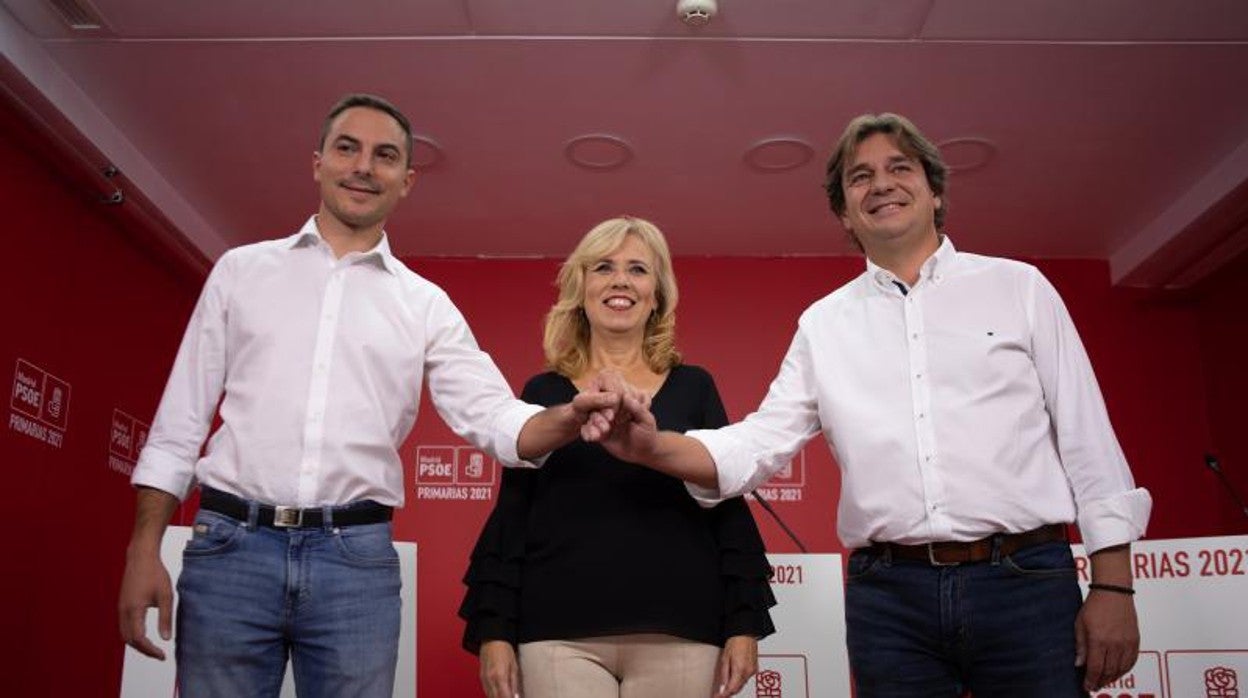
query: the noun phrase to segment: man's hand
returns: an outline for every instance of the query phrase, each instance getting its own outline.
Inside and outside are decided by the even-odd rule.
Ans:
[[[154,607],[158,609],[158,630],[162,639],[168,641],[172,636],[172,623],[171,616],[173,596],[170,577],[157,552],[128,552],[118,603],[120,633],[126,643],[144,655],[161,660],[165,660],[165,652],[154,644],[146,635],[145,621],[148,608]]]
[[[134,529],[126,554],[126,564],[119,594],[118,609],[120,634],[123,640],[142,654],[162,661],[166,654],[146,637],[145,623],[148,608],[158,608],[158,633],[166,641],[172,637],[172,584],[168,573],[160,558],[160,548],[165,529],[180,501],[172,494],[153,488],[140,486],[136,493],[136,512]]]
[[[577,396],[578,400],[605,393],[619,396],[618,408],[614,412],[599,410],[590,412],[581,429],[581,437],[587,442],[598,442],[611,454],[624,461],[644,466],[707,489],[718,489],[717,471],[709,453],[699,441],[675,432],[659,432],[654,415],[650,411],[650,395],[627,384],[616,371],[604,371],[597,376],[590,387]]]
[[[736,695],[744,686],[747,680],[757,672],[758,664],[758,648],[757,641],[753,636],[743,635],[729,638],[720,655],[716,672],[716,682],[712,698]]]
[[[1097,690],[1122,676],[1134,666],[1138,655],[1139,645],[1138,622],[1132,596],[1113,592],[1091,590],[1076,618],[1076,664],[1086,667],[1084,689],[1090,691]]]
[[[622,398],[620,408],[613,421],[608,422],[597,414],[593,415],[582,429],[582,437],[586,442],[598,442],[612,455],[627,462],[642,464],[652,464],[658,444],[658,430],[654,415],[648,410],[648,405],[626,394]]]
[[[493,640],[482,643],[479,653],[480,671],[480,679],[487,698],[520,698],[520,683],[519,668],[515,651],[509,641]]]
[[[609,423],[614,417],[619,404],[619,394],[590,388],[576,395],[570,403],[548,408],[530,418],[523,426],[517,438],[517,455],[522,459],[529,460],[548,453],[576,439],[589,419],[604,419]]]
[[[603,395],[611,396],[616,401],[607,409],[588,409],[581,430],[581,437],[588,442],[600,442],[606,439],[612,431],[632,420],[633,416],[623,405],[624,399],[631,399],[648,411],[651,397],[648,393],[629,384],[620,372],[613,369],[604,369],[595,376],[587,388],[580,393],[574,401],[574,408],[588,407],[591,400],[601,400]]]

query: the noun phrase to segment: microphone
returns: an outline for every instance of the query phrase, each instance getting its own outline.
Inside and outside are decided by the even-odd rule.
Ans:
[[[1214,454],[1206,453],[1204,457],[1206,467],[1215,473],[1226,489],[1231,496],[1239,506],[1243,514],[1248,518],[1248,507],[1239,495],[1232,484],[1226,477],[1222,470],[1219,460]]]
[[[783,521],[778,514],[766,500],[755,492],[750,492],[749,495],[764,508],[796,545],[802,553],[807,553],[808,550],[788,526]],[[1248,514],[1248,509],[1246,509],[1246,514]]]

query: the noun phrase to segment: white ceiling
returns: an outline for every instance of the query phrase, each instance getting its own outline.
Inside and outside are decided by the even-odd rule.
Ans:
[[[441,146],[441,158],[426,170],[387,228],[399,255],[563,256],[590,224],[624,211],[653,219],[667,232],[677,255],[824,255],[850,252],[820,193],[824,160],[845,122],[861,112],[896,111],[910,116],[934,140],[985,139],[995,153],[987,165],[957,172],[950,181],[948,230],[962,248],[1021,257],[1107,258],[1117,283],[1157,287],[1189,285],[1248,247],[1248,1],[1234,0],[720,0],[720,14],[706,27],[691,30],[675,17],[675,0],[219,0],[210,3],[92,0],[104,29],[71,32],[47,0],[0,0],[0,78],[56,130],[76,129],[210,259],[232,245],[289,233],[317,204],[309,163],[324,112],[343,92],[366,91],[385,95],[408,113],[419,135]],[[629,143],[633,156],[620,168],[597,171],[575,166],[564,155],[569,140],[602,133]],[[759,171],[744,159],[750,146],[771,138],[796,138],[813,146],[814,158],[782,172]],[[947,154],[956,166],[978,152],[955,144]]]

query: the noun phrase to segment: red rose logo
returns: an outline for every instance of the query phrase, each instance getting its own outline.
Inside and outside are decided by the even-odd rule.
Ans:
[[[1206,698],[1239,698],[1237,672],[1231,668],[1218,666],[1207,669],[1204,673],[1204,678],[1206,690]]]
[[[782,679],[780,673],[774,670],[762,670],[757,673],[756,678],[756,698],[782,698],[782,691],[781,687]]]

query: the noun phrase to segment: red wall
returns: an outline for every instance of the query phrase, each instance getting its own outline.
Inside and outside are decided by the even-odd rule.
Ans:
[[[1248,314],[1244,303],[1248,296],[1248,252],[1234,262],[1223,269],[1200,290],[1198,313],[1201,349],[1200,359],[1206,381],[1208,400],[1207,412],[1211,436],[1209,451],[1220,459],[1223,471],[1241,497],[1248,497],[1248,441],[1245,437],[1248,413],[1245,405],[1248,398]],[[1193,475],[1204,488],[1216,490],[1213,507],[1221,515],[1222,531],[1248,533],[1248,520],[1211,471]]]
[[[68,187],[45,158],[29,151],[6,129],[0,140],[0,198],[10,215],[10,271],[3,276],[6,328],[0,348],[0,368],[11,373],[21,357],[71,384],[65,440],[59,449],[9,428],[0,431],[0,453],[12,483],[0,517],[15,534],[9,570],[0,586],[17,639],[8,650],[6,693],[25,696],[116,695],[122,663],[114,610],[123,552],[131,524],[133,495],[124,476],[108,468],[113,411],[119,409],[149,421],[201,280],[178,278],[83,191]],[[1226,493],[1202,464],[1204,452],[1215,451],[1241,489],[1248,488],[1248,453],[1241,435],[1248,376],[1241,354],[1248,338],[1248,316],[1239,306],[1248,291],[1248,257],[1190,296],[1175,300],[1110,288],[1104,262],[1048,261],[1039,263],[1066,298],[1098,371],[1116,428],[1140,483],[1152,490],[1156,503],[1149,536],[1159,538],[1248,532]],[[680,258],[676,266],[681,285],[680,336],[686,359],[713,371],[731,416],[741,417],[758,404],[779,364],[802,308],[861,271],[857,258],[745,259]],[[418,667],[421,696],[475,695],[476,660],[458,648],[462,624],[455,617],[468,550],[493,502],[418,500],[414,471],[408,477],[408,507],[397,516],[397,535],[420,545]],[[555,261],[414,260],[409,264],[448,290],[516,388],[541,367],[541,318],[554,296]],[[800,500],[774,503],[812,552],[836,551],[834,504],[840,482],[826,446],[817,441],[806,449],[806,482]],[[410,470],[419,444],[457,444],[426,402],[423,415],[403,454]],[[796,549],[763,512],[754,510],[771,550],[790,553]]]
[[[133,518],[133,495],[126,476],[109,468],[110,438],[115,408],[149,422],[201,280],[175,278],[160,259],[135,246],[132,235],[112,223],[112,212],[94,202],[94,192],[69,187],[42,150],[28,149],[22,131],[0,114],[0,205],[7,214],[5,272],[0,275],[4,336],[0,344],[0,371],[9,388],[0,443],[6,485],[0,519],[7,534],[5,573],[0,578],[7,633],[2,694],[18,696],[118,695],[123,648],[117,632],[116,601],[125,547]],[[19,357],[69,384],[63,444],[57,448],[12,428],[14,369]]]

